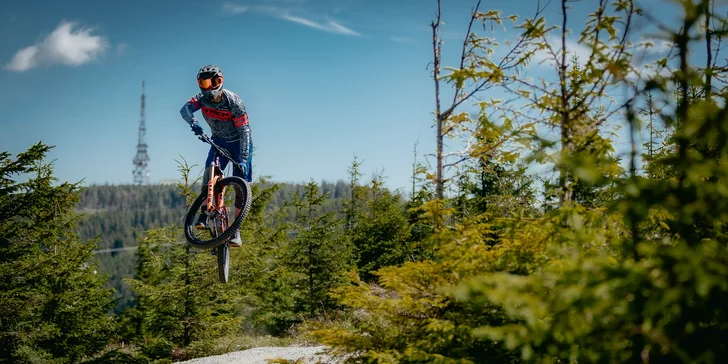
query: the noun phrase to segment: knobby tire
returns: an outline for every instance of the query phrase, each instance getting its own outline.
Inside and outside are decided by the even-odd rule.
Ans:
[[[252,199],[252,192],[248,183],[240,177],[234,176],[229,176],[218,181],[216,188],[232,186],[237,194],[242,194],[243,200],[243,205],[240,213],[234,220],[227,229],[217,236],[207,240],[203,240],[196,237],[194,233],[194,219],[204,200],[207,196],[207,192],[201,193],[192,204],[186,215],[184,232],[188,243],[196,248],[205,249],[209,249],[217,246],[229,240],[240,227],[244,219],[250,211]]]
[[[223,243],[216,248],[216,254],[218,266],[218,271],[219,281],[222,283],[227,283],[229,275],[229,260],[230,248],[227,243]]]
[[[229,242],[225,242],[222,244],[218,245],[215,249],[216,258],[218,267],[218,277],[220,282],[224,284],[228,282],[229,272],[230,250]],[[228,213],[221,219],[220,224],[223,230],[224,231],[228,229]],[[223,209],[229,209],[226,205]],[[217,228],[217,222],[215,222],[215,228]]]

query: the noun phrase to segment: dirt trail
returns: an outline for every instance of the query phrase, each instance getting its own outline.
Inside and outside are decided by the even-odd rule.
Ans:
[[[340,363],[341,361],[323,354],[325,346],[291,346],[287,347],[261,347],[220,355],[194,359],[177,363],[192,364],[269,364],[268,360],[275,359],[285,359],[294,361],[301,360],[296,364],[331,364]]]

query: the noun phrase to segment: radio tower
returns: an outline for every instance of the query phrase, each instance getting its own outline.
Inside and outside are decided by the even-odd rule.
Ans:
[[[145,104],[144,85],[144,81],[142,81],[141,110],[140,121],[138,135],[137,153],[133,161],[135,167],[133,171],[134,181],[135,185],[149,184],[149,173],[147,169],[147,163],[149,159],[147,152],[148,145],[146,143],[145,138],[146,134],[145,117]]]

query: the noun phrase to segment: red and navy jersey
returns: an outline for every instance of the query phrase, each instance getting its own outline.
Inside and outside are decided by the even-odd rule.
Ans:
[[[241,160],[246,160],[248,156],[248,146],[251,135],[247,111],[240,97],[233,92],[223,88],[220,102],[215,102],[204,96],[200,93],[189,99],[181,109],[180,112],[183,119],[190,125],[196,121],[194,113],[200,109],[203,117],[210,126],[212,136],[230,142],[240,141]]]

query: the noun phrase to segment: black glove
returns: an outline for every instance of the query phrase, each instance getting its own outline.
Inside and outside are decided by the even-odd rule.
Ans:
[[[191,126],[192,131],[196,134],[194,135],[201,135],[203,134],[203,130],[201,126],[200,126],[198,122],[194,122]]]

